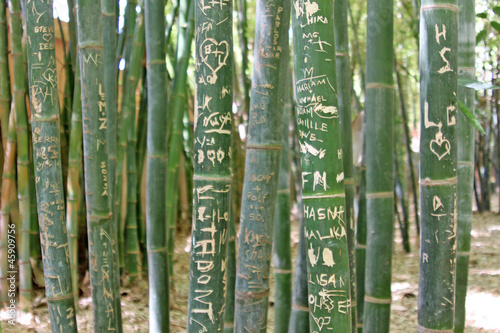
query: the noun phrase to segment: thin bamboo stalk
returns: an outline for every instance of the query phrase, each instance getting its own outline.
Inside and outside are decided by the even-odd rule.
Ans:
[[[25,66],[23,56],[22,38],[23,32],[20,2],[16,1],[9,1],[9,23],[11,35],[11,46],[12,50],[11,55],[14,69],[13,86],[13,91],[14,97],[12,107],[15,112],[16,122],[17,150],[17,168],[18,190],[19,209],[21,216],[21,224],[19,230],[19,246],[18,244],[19,257],[18,261],[19,267],[19,277],[20,303],[21,309],[26,310],[30,307],[32,294],[31,264],[29,259],[30,255],[30,228],[31,224],[30,205],[29,170],[29,144],[28,125],[26,103]]]
[[[53,1],[32,1],[30,5],[32,9],[27,11],[26,31],[29,42],[27,46],[31,110],[32,139],[36,186],[40,232],[45,281],[45,291],[48,304],[52,332],[77,332],[75,312],[75,301],[72,289],[70,261],[68,251],[68,239],[65,222],[64,192],[62,174],[61,147],[59,116],[59,101],[57,93],[57,81],[54,26],[53,21]]]
[[[420,142],[420,186],[421,220],[420,259],[417,332],[429,332],[429,330],[452,331],[454,326],[455,298],[456,233],[457,199],[457,163],[456,124],[459,113],[457,103],[458,11],[457,1],[423,0],[421,7],[420,30]]]
[[[359,200],[359,204],[356,228],[356,285],[357,307],[357,323],[356,325],[358,333],[363,333],[365,284],[366,242],[366,218],[366,167],[365,150],[364,146],[366,141],[366,136],[363,135],[363,155],[360,170]]]
[[[336,51],[336,67],[338,94],[339,112],[342,137],[342,147],[344,171],[345,200],[346,204],[345,214],[347,229],[346,227],[348,244],[351,288],[351,297],[350,302],[352,333],[356,333],[357,317],[356,282],[355,239],[355,226],[354,209],[353,209],[355,193],[352,139],[351,95],[352,85],[352,78],[350,66],[348,30],[348,0],[336,0],[334,4],[335,49]]]
[[[309,321],[308,293],[307,264],[307,257],[305,233],[305,221],[302,214],[299,218],[299,241],[298,246],[293,288],[292,295],[292,304],[290,317],[289,332],[292,333],[297,333],[308,332],[310,324]],[[303,207],[300,198],[298,204],[300,211],[303,211]]]
[[[13,204],[11,194],[14,188],[15,180],[16,148],[17,150],[16,133],[15,112],[11,111],[9,117],[9,123],[7,139],[7,143],[5,149],[5,157],[3,166],[0,209],[0,302],[6,306],[9,305],[9,282],[6,278],[10,277],[9,272],[15,270],[15,262],[16,254],[15,247],[16,239],[15,228],[12,232],[9,228],[12,222],[10,216],[10,209]]]
[[[145,38],[144,17],[142,10],[137,19],[133,41],[134,46],[131,50],[127,80],[125,86],[123,112],[131,115],[127,135],[126,157],[127,171],[127,202],[126,225],[125,239],[126,257],[126,266],[128,273],[129,281],[132,282],[141,275],[141,264],[138,233],[137,206],[137,161],[136,157],[137,137],[136,104],[136,92],[142,72],[142,61],[144,54],[145,46],[144,42]]]
[[[274,268],[275,280],[275,298],[274,307],[275,311],[274,332],[288,332],[290,320],[290,314],[292,306],[292,269],[291,246],[290,247],[291,238],[290,234],[291,228],[290,167],[289,127],[291,111],[291,105],[290,94],[291,82],[290,73],[285,73],[286,77],[285,94],[285,100],[283,120],[282,145],[282,149],[275,214],[274,227],[272,264]],[[291,70],[287,67],[285,71],[289,72]],[[284,56],[284,60],[287,60],[288,56]]]
[[[78,280],[78,219],[82,203],[82,191],[81,176],[83,172],[82,158],[83,154],[82,114],[80,70],[78,57],[75,57],[75,77],[71,123],[69,143],[68,172],[66,205],[67,213],[66,227],[68,231],[69,241],[69,249],[71,265],[73,291],[76,299],[79,293]]]
[[[7,20],[6,14],[7,12],[7,0],[2,0],[0,3],[0,128],[2,135],[2,145],[5,152],[8,139],[7,140],[9,125],[9,117],[11,98],[11,92],[9,76],[8,55],[8,43]]]

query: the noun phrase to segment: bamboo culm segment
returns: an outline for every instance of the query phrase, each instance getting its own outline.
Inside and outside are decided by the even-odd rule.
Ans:
[[[232,19],[232,3],[227,0],[222,1],[218,4],[205,2],[201,0],[194,0],[195,56],[197,66],[195,74],[196,86],[194,141],[194,163],[192,231],[192,246],[191,250],[187,332],[215,332],[223,330],[227,275],[226,266],[227,231],[232,200],[231,195],[232,174],[231,164],[232,122]]]
[[[257,1],[253,82],[249,111],[249,120],[242,202],[241,207],[235,297],[235,331],[239,333],[248,331],[265,332],[267,327],[267,316],[269,292],[270,265],[276,202],[281,158],[282,140],[283,112],[286,84],[286,72],[288,68],[288,31],[290,19],[290,2],[279,0]]]
[[[333,2],[315,2],[313,7],[309,1],[298,0],[294,5],[292,14],[295,74],[295,90],[297,102],[297,124],[301,156],[303,215],[306,223],[305,230],[308,276],[308,299],[310,314],[310,332],[327,332],[333,329],[337,332],[351,332],[350,287],[350,276],[344,184],[343,155],[339,117],[337,93]]]
[[[19,258],[18,262],[19,266],[19,274],[20,304],[22,309],[27,310],[31,304],[32,292],[32,281],[31,277],[32,273],[30,259],[30,228],[31,224],[30,205],[29,170],[29,147],[28,124],[26,108],[25,69],[22,42],[22,23],[20,1],[9,1],[9,21],[11,35],[12,59],[14,71],[13,83],[14,89],[13,107],[16,117],[17,167],[19,211],[21,216],[21,221],[19,237]]]
[[[420,27],[420,102],[421,106],[420,173],[421,226],[418,313],[418,332],[427,332],[428,330],[451,331],[454,326],[455,294],[456,228],[457,200],[457,161],[456,124],[459,111],[457,105],[458,9],[456,1],[427,1],[422,1]]]
[[[145,33],[146,43],[148,95],[147,167],[146,194],[146,226],[149,273],[149,320],[151,333],[169,331],[169,284],[167,246],[166,213],[165,201],[166,196],[167,141],[164,135],[167,124],[167,114],[165,106],[167,102],[167,80],[165,59],[166,45],[164,35],[165,26],[164,13],[165,1],[145,0]]]
[[[289,132],[291,110],[292,106],[290,93],[291,83],[290,67],[286,67],[283,69],[285,77],[285,99],[283,121],[282,144],[282,150],[275,215],[274,227],[273,248],[272,263],[274,268],[275,280],[275,310],[274,333],[286,333],[289,331],[290,315],[292,304],[292,258],[290,242],[291,225],[290,170],[290,163]],[[282,57],[287,64],[288,54]]]
[[[366,235],[365,284],[363,332],[389,333],[390,321],[391,283],[394,202],[393,192],[394,188],[393,162],[394,150],[394,123],[393,36],[393,0],[379,0],[367,2],[367,35],[366,80],[365,124],[366,190]]]
[[[7,11],[7,0],[2,0],[0,3],[0,127],[2,134],[2,143],[4,152],[7,143],[9,116],[11,100],[11,93],[9,77],[8,56],[8,34],[6,13]]]
[[[75,80],[73,98],[69,144],[68,169],[67,192],[66,202],[67,212],[66,226],[68,231],[73,290],[76,298],[78,295],[78,226],[79,214],[83,204],[81,177],[83,170],[82,161],[83,151],[82,115],[80,70],[78,58],[75,58]]]
[[[109,181],[108,139],[106,99],[104,76],[104,65],[103,61],[104,53],[101,7],[99,0],[78,0],[77,5],[78,41],[81,81],[82,121],[83,135],[84,173],[87,223],[89,247],[90,278],[94,308],[94,328],[95,332],[121,331],[120,325],[121,321],[120,313],[116,308],[119,303],[119,290],[116,265],[118,265],[116,254],[117,231],[113,222]]]
[[[309,318],[308,295],[307,262],[307,256],[305,234],[305,223],[303,215],[299,216],[299,241],[298,246],[293,288],[292,295],[292,301],[290,318],[289,329],[289,333],[300,333],[309,331]],[[298,205],[301,212],[303,209],[301,200]]]
[[[355,194],[352,139],[351,98],[352,83],[350,67],[348,31],[347,6],[348,0],[336,0],[334,4],[335,43],[336,55],[336,68],[338,91],[338,98],[340,119],[342,138],[342,145],[344,168],[344,180],[346,199],[346,217],[350,272],[351,290],[351,317],[352,333],[356,333],[357,317],[356,278],[355,243],[355,226],[354,211],[353,207]]]
[[[357,308],[357,333],[363,333],[364,306],[365,284],[366,243],[366,174],[365,159],[363,156],[360,171],[359,202],[358,214],[356,228],[356,286]],[[363,140],[367,139],[364,135]]]
[[[461,112],[457,112],[457,134],[458,138],[457,159],[457,246],[456,281],[455,327],[454,332],[459,333],[465,332],[466,307],[465,309],[468,279],[471,237],[473,192],[475,129]],[[468,79],[475,79],[475,47],[476,43],[475,24],[475,2],[470,0],[459,0],[458,4],[460,8],[458,34],[458,77]],[[458,99],[464,102],[470,110],[474,113],[475,103],[475,93],[474,89],[458,86]]]
[[[60,147],[59,101],[57,95],[55,40],[53,20],[53,1],[45,1],[32,0],[33,10],[27,11],[27,35],[30,41],[27,45],[27,49],[29,69],[29,89],[32,108],[32,139],[36,184],[36,192],[38,207],[38,219],[40,227],[40,239],[44,270],[46,293],[52,332],[77,332],[75,312],[75,300],[73,295],[68,248],[68,238],[65,225],[64,191],[62,177],[62,169]],[[46,27],[47,32],[42,33],[38,27]],[[41,48],[48,42],[53,47]]]
[[[136,112],[136,92],[142,71],[142,60],[144,56],[145,45],[144,44],[145,35],[144,16],[142,10],[137,19],[133,40],[134,47],[131,50],[126,82],[123,106],[123,113],[131,115],[130,122],[128,123],[126,153],[127,183],[127,199],[125,240],[126,256],[126,266],[130,283],[140,276],[141,268],[141,264],[139,243],[137,211],[137,182],[138,182],[136,153],[137,139]]]

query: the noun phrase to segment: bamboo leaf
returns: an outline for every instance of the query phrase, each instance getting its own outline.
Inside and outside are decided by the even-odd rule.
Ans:
[[[491,26],[496,30],[499,32],[500,32],[500,23],[495,21],[491,21],[493,22],[490,22]]]
[[[492,9],[495,14],[500,15],[500,6],[495,6],[497,7],[493,7],[493,9]]]
[[[483,19],[487,18],[487,13],[485,12],[481,12],[483,13],[478,13],[476,16],[480,18],[484,18]]]
[[[500,89],[500,87],[486,82],[477,81],[477,80],[463,78],[459,78],[458,81],[458,86],[462,86],[476,90],[483,90],[490,89],[494,90],[496,89]]]
[[[488,32],[484,29],[482,30],[477,34],[476,39],[476,44],[480,44],[478,43],[485,38],[487,33]]]
[[[467,106],[462,101],[458,100],[458,104],[460,109],[472,125],[478,130],[485,135],[487,135],[486,134],[480,123],[475,116]]]

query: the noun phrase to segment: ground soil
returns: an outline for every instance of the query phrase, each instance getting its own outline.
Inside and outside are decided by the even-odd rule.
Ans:
[[[499,207],[495,206],[492,213],[479,214],[475,213],[473,217],[472,242],[467,303],[467,332],[500,332],[500,275],[500,222]],[[391,320],[391,332],[406,333],[415,331],[417,322],[418,270],[419,256],[415,228],[410,229],[412,252],[408,254],[404,253],[398,229],[395,230],[395,238],[393,260],[393,298]],[[188,236],[177,237],[175,266],[174,287],[172,291],[171,332],[186,332],[186,327],[188,284],[189,257]],[[147,283],[143,280],[134,285],[122,288],[122,301],[124,332],[148,332],[148,296]],[[1,312],[3,332],[50,332],[47,307],[43,297],[43,290],[38,290],[31,313],[18,313],[18,322],[13,326],[6,322],[7,313]],[[87,296],[79,298],[79,310],[77,314],[79,332],[92,332],[92,317],[91,298]],[[274,297],[271,292],[268,332],[272,332],[274,313],[273,309]],[[296,253],[298,236],[297,225],[295,221],[292,236],[292,252]],[[84,286],[85,293],[88,293],[88,286]],[[498,203],[498,197],[491,201]]]

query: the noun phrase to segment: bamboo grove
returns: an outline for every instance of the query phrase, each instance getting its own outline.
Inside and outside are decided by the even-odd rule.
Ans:
[[[417,320],[410,329],[419,332],[466,332],[466,302],[472,246],[473,208],[485,213],[500,189],[499,64],[500,6],[468,0],[370,0],[364,5],[352,1],[274,0],[70,0],[57,2],[68,6],[67,19],[54,18],[53,0],[0,0],[0,297],[2,326],[17,324],[18,313],[30,313],[41,298],[51,332],[267,332],[390,332],[394,251],[418,255]],[[136,294],[149,315],[144,327],[130,324],[129,297]],[[81,304],[86,297],[91,300],[90,315]]]

